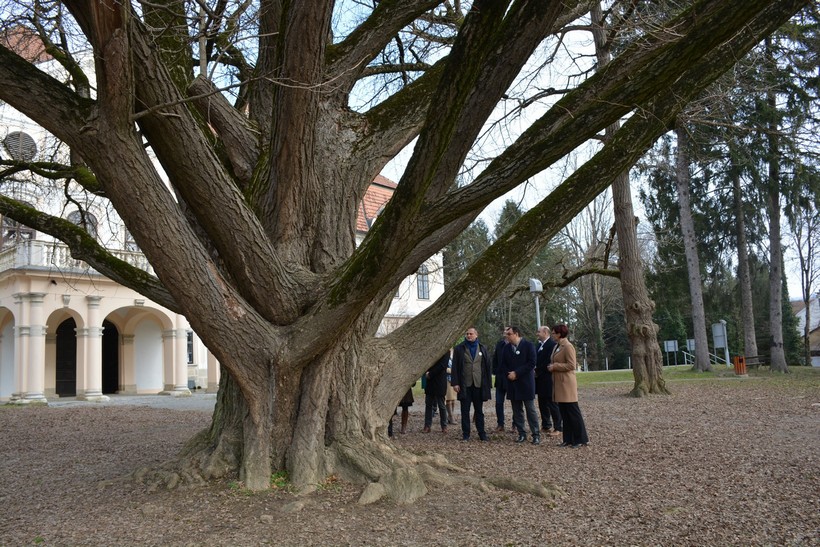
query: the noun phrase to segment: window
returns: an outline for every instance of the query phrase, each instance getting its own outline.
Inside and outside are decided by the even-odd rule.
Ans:
[[[426,300],[430,298],[429,281],[429,271],[426,265],[422,264],[419,268],[417,276],[417,291],[418,299]]]
[[[194,364],[193,338],[193,332],[188,330],[187,335],[187,360],[188,364]]]
[[[126,228],[124,228],[124,250],[135,252],[139,252],[139,248],[130,231]]]
[[[95,239],[97,238],[97,229],[98,223],[96,217],[92,214],[87,212],[83,213],[78,210],[72,212],[67,215],[67,220],[72,223],[83,228]]]

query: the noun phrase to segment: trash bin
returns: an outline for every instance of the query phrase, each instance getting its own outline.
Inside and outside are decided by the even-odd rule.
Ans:
[[[747,372],[746,368],[745,357],[743,356],[733,356],[733,363],[736,376],[747,376]]]

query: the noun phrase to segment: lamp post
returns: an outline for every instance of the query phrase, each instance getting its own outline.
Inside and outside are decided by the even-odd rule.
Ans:
[[[541,327],[540,320],[539,293],[543,290],[542,284],[539,279],[531,278],[529,280],[529,291],[534,294],[535,300],[536,322],[536,326],[538,330]]]

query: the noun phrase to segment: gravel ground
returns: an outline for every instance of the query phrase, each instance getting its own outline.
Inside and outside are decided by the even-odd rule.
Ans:
[[[551,440],[539,447],[514,444],[514,433],[493,433],[490,443],[463,443],[457,425],[446,432],[421,433],[423,416],[418,404],[411,411],[410,432],[394,442],[413,452],[438,452],[473,475],[514,476],[558,485],[566,495],[551,501],[501,490],[481,492],[466,486],[432,486],[428,495],[409,507],[384,501],[365,507],[355,503],[363,487],[337,482],[301,499],[283,489],[249,494],[229,480],[197,488],[156,490],[119,478],[138,467],[154,465],[173,457],[186,440],[209,422],[213,399],[202,395],[181,401],[115,398],[111,403],[92,405],[63,400],[47,408],[0,407],[0,463],[0,545],[432,545],[820,545],[820,386],[816,380],[794,384],[752,378],[671,383],[672,397],[627,398],[628,384],[592,386],[581,389],[581,404],[592,443],[586,449],[566,449]],[[488,403],[488,424],[496,423]]]

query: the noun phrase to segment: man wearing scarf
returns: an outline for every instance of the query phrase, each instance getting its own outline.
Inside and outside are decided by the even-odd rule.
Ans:
[[[471,326],[465,333],[465,340],[454,348],[451,378],[451,385],[456,392],[461,405],[461,422],[464,441],[469,441],[471,431],[470,408],[472,404],[475,417],[475,426],[481,441],[487,441],[483,408],[483,403],[491,398],[491,368],[490,355],[485,346],[478,341],[478,331]]]

